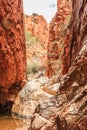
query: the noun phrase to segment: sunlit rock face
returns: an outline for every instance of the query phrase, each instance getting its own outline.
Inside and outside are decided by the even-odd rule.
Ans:
[[[40,44],[47,44],[48,40],[48,24],[45,18],[41,15],[39,15],[35,13],[34,12],[31,16],[25,15],[25,31],[27,32],[28,31],[32,33],[32,35],[36,37],[37,39],[38,41],[39,39]]]
[[[70,25],[69,24],[71,17],[72,8],[71,4],[71,0],[61,0],[63,1],[59,0],[58,0],[58,4],[57,5],[58,9],[56,14],[50,23],[49,31],[49,35],[48,50],[48,65],[47,74],[50,78],[52,75],[59,74],[61,75],[62,73],[62,64],[63,56],[65,52],[64,51],[64,47],[67,41],[67,47],[66,45],[68,55],[69,53],[69,48],[67,48],[69,43],[68,33],[68,29],[66,28]],[[65,71],[67,70],[68,66],[66,66]],[[65,62],[68,62],[68,58],[67,61]]]
[[[14,95],[13,96],[13,97],[9,94],[18,94],[16,93],[18,92],[14,89],[19,86],[21,85],[19,85],[22,80],[25,79],[25,44],[24,34],[23,21],[23,15],[22,0],[14,0],[16,1],[10,0],[12,1],[4,0],[0,0],[0,104],[5,103],[8,99],[9,101],[10,95],[12,99],[10,100],[13,100]]]
[[[45,68],[47,65],[47,51],[48,35],[49,32],[48,29],[49,31],[48,27],[49,25],[46,20],[42,15],[39,15],[35,13],[33,13],[33,14],[29,16],[25,15],[25,28],[26,44],[26,49],[27,65],[27,71],[28,75],[30,72],[31,74],[34,67],[36,70],[36,71],[41,68]]]
[[[27,117],[31,118],[35,110],[36,106],[44,100],[49,99],[52,95],[43,91],[42,86],[48,82],[49,81],[47,77],[42,76],[42,77],[35,79],[33,76],[33,79],[25,84],[24,88],[21,90],[16,99],[12,108],[12,112],[17,115],[22,117],[26,117],[27,119]]]
[[[30,127],[31,127],[31,130],[37,130],[37,128],[40,130],[49,130],[47,129],[54,130],[86,130],[87,128],[87,2],[86,0],[78,1],[80,0],[76,0],[72,2],[72,10],[73,8],[70,26],[68,30],[70,35],[70,42],[69,46],[70,50],[70,54],[69,56],[67,52],[66,54],[65,52],[66,56],[70,57],[70,67],[66,75],[62,76],[60,83],[61,84],[56,95],[50,98],[50,100],[45,100],[40,104],[39,109],[39,113],[37,110],[34,114],[34,118],[32,119]]]

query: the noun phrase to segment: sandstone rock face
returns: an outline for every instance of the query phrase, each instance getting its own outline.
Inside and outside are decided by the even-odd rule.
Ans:
[[[35,112],[31,121],[30,130],[40,130],[87,130],[87,30],[86,32],[87,28],[87,2],[86,0],[78,1],[80,0],[76,0],[72,2],[72,6],[73,10],[70,27],[69,33],[70,31],[71,33],[70,36],[70,53],[69,58],[71,55],[70,67],[67,74],[62,77],[60,81],[61,84],[58,90],[58,94],[50,98],[50,100],[43,101],[40,105],[39,107],[39,111],[36,111],[36,114]],[[41,123],[38,124],[39,120]],[[71,32],[71,28],[73,31]],[[75,45],[73,44],[76,43]],[[80,26],[79,24],[80,22]]]
[[[16,93],[15,87],[17,87],[21,81],[25,78],[25,59],[26,61],[25,52],[25,41],[24,36],[23,19],[23,15],[22,0],[9,1],[5,0],[4,1],[0,0],[0,104],[5,103],[8,99],[10,95],[8,94]],[[13,87],[13,92],[12,90]]]
[[[73,65],[72,65],[67,74],[67,75],[62,77],[61,82],[60,80],[61,85],[58,90],[58,93],[54,96],[47,100],[45,100],[39,105],[39,109],[37,105],[37,107],[31,121],[30,130],[37,130],[38,127],[38,130],[76,130],[86,130],[87,128],[87,90],[87,71],[84,70],[87,70],[87,56],[86,58],[87,52],[87,41],[86,43],[82,48],[78,55],[74,61]],[[83,68],[85,69],[82,69]],[[37,111],[38,110],[40,111]]]
[[[35,14],[33,14],[30,16],[25,15],[25,29],[26,33],[27,31],[31,32],[33,36],[37,37],[38,39],[41,43],[39,44],[47,44],[48,40],[48,24],[44,17],[41,15]]]
[[[49,31],[49,35],[48,50],[48,65],[47,74],[50,78],[53,74],[54,75],[59,73],[61,76],[62,70],[62,60],[64,53],[65,40],[67,40],[67,43],[66,48],[67,48],[66,53],[69,54],[69,52],[68,47],[67,49],[69,42],[68,43],[69,37],[69,35],[67,27],[69,26],[69,24],[71,17],[72,6],[71,5],[71,0],[61,0],[63,1],[59,0],[58,1],[58,10],[56,14],[52,20],[50,24]],[[67,61],[65,62],[68,62],[68,58]],[[67,36],[67,39],[66,38]],[[67,66],[66,67],[67,69]]]
[[[85,1],[81,1],[81,2],[77,0],[77,1],[74,2],[76,3],[72,2],[73,6],[72,16],[70,25],[68,29],[68,36],[67,34],[64,46],[64,51],[63,60],[62,64],[63,63],[62,67],[63,65],[63,73],[64,75],[72,64],[74,60],[83,46],[85,43],[86,45],[87,33],[87,18],[86,20],[87,12],[86,14],[87,10],[86,9],[87,5],[84,4],[87,4],[87,2]],[[78,5],[78,9],[77,7]]]
[[[33,73],[31,72],[36,69],[37,71],[40,68],[45,68],[47,65],[47,51],[48,35],[48,24],[44,17],[41,15],[35,14],[35,13],[30,16],[25,15],[25,28],[26,44],[26,49],[27,65],[27,71],[28,75],[29,73]]]

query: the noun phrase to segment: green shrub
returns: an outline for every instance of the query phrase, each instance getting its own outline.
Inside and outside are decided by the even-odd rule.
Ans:
[[[36,13],[32,13],[32,16],[38,16],[38,14]]]
[[[41,66],[40,64],[33,62],[28,62],[27,65],[27,69],[26,70],[27,74],[32,74],[33,72],[33,74],[37,73],[39,69]]]

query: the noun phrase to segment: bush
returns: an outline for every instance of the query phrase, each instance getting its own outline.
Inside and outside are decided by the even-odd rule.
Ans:
[[[41,66],[40,64],[33,62],[28,62],[27,65],[27,69],[26,70],[27,74],[33,74],[37,73],[39,69]]]

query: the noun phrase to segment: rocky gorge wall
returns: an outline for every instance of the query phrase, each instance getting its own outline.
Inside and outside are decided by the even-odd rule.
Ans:
[[[69,62],[68,57],[66,61],[67,63],[66,68],[62,67],[63,59],[63,55],[65,58],[65,54],[66,52],[69,56],[69,44],[68,46],[69,42],[69,32],[68,30],[71,17],[72,9],[71,0],[61,0],[63,1],[59,0],[57,2],[57,7],[58,9],[56,14],[50,23],[49,28],[49,34],[48,51],[48,64],[47,73],[48,77],[51,77],[56,74],[59,75],[57,74],[61,75],[63,72],[64,70],[66,73],[69,67],[69,63],[67,62]]]
[[[72,64],[78,54],[84,45],[86,41],[87,37],[87,18],[86,20],[87,15],[86,11],[87,1],[81,1],[81,2],[78,0],[76,1],[75,2],[75,3],[72,1],[73,8],[71,21],[68,29],[68,36],[67,34],[64,46],[64,52],[62,65],[63,67],[63,73],[64,75]],[[67,50],[68,48],[68,52],[67,54]],[[66,68],[67,67],[69,68]]]
[[[44,67],[45,69],[47,65],[47,45],[48,41],[49,29],[49,25],[44,17],[41,15],[33,13],[33,14],[29,16],[27,15],[24,16],[25,20],[25,28],[26,44],[26,50],[27,66],[27,71],[28,75],[30,73],[34,73],[32,72],[33,70],[37,71],[41,69],[41,70],[44,69],[44,71],[45,71]]]
[[[18,0],[12,1],[14,0],[9,1],[5,0],[4,1],[0,0],[0,104],[5,104],[7,100],[14,100],[15,95],[17,94],[20,88],[19,87],[22,80],[26,78],[25,70],[26,62],[25,64],[26,60],[25,51],[26,53],[25,46],[24,32],[23,13],[23,7],[22,0]]]
[[[27,32],[31,32],[33,36],[35,36],[40,43],[40,44],[44,44],[47,45],[48,41],[48,29],[49,25],[46,20],[42,15],[40,15],[33,13],[33,14],[29,16],[27,15],[24,16],[25,20],[25,31]]]
[[[70,66],[66,75],[62,76],[61,80],[60,81],[60,86],[58,90],[57,89],[57,94],[52,97],[48,100],[44,100],[41,104],[38,105],[32,118],[30,128],[29,130],[54,130],[87,130],[87,0],[76,0],[72,1],[72,15],[70,25],[68,30],[70,35],[68,43],[69,43],[68,46],[69,50],[67,54],[67,50],[65,51],[65,55],[64,59],[66,59],[68,56],[70,60],[69,59]],[[67,65],[67,61],[65,62],[66,64],[64,65]]]

